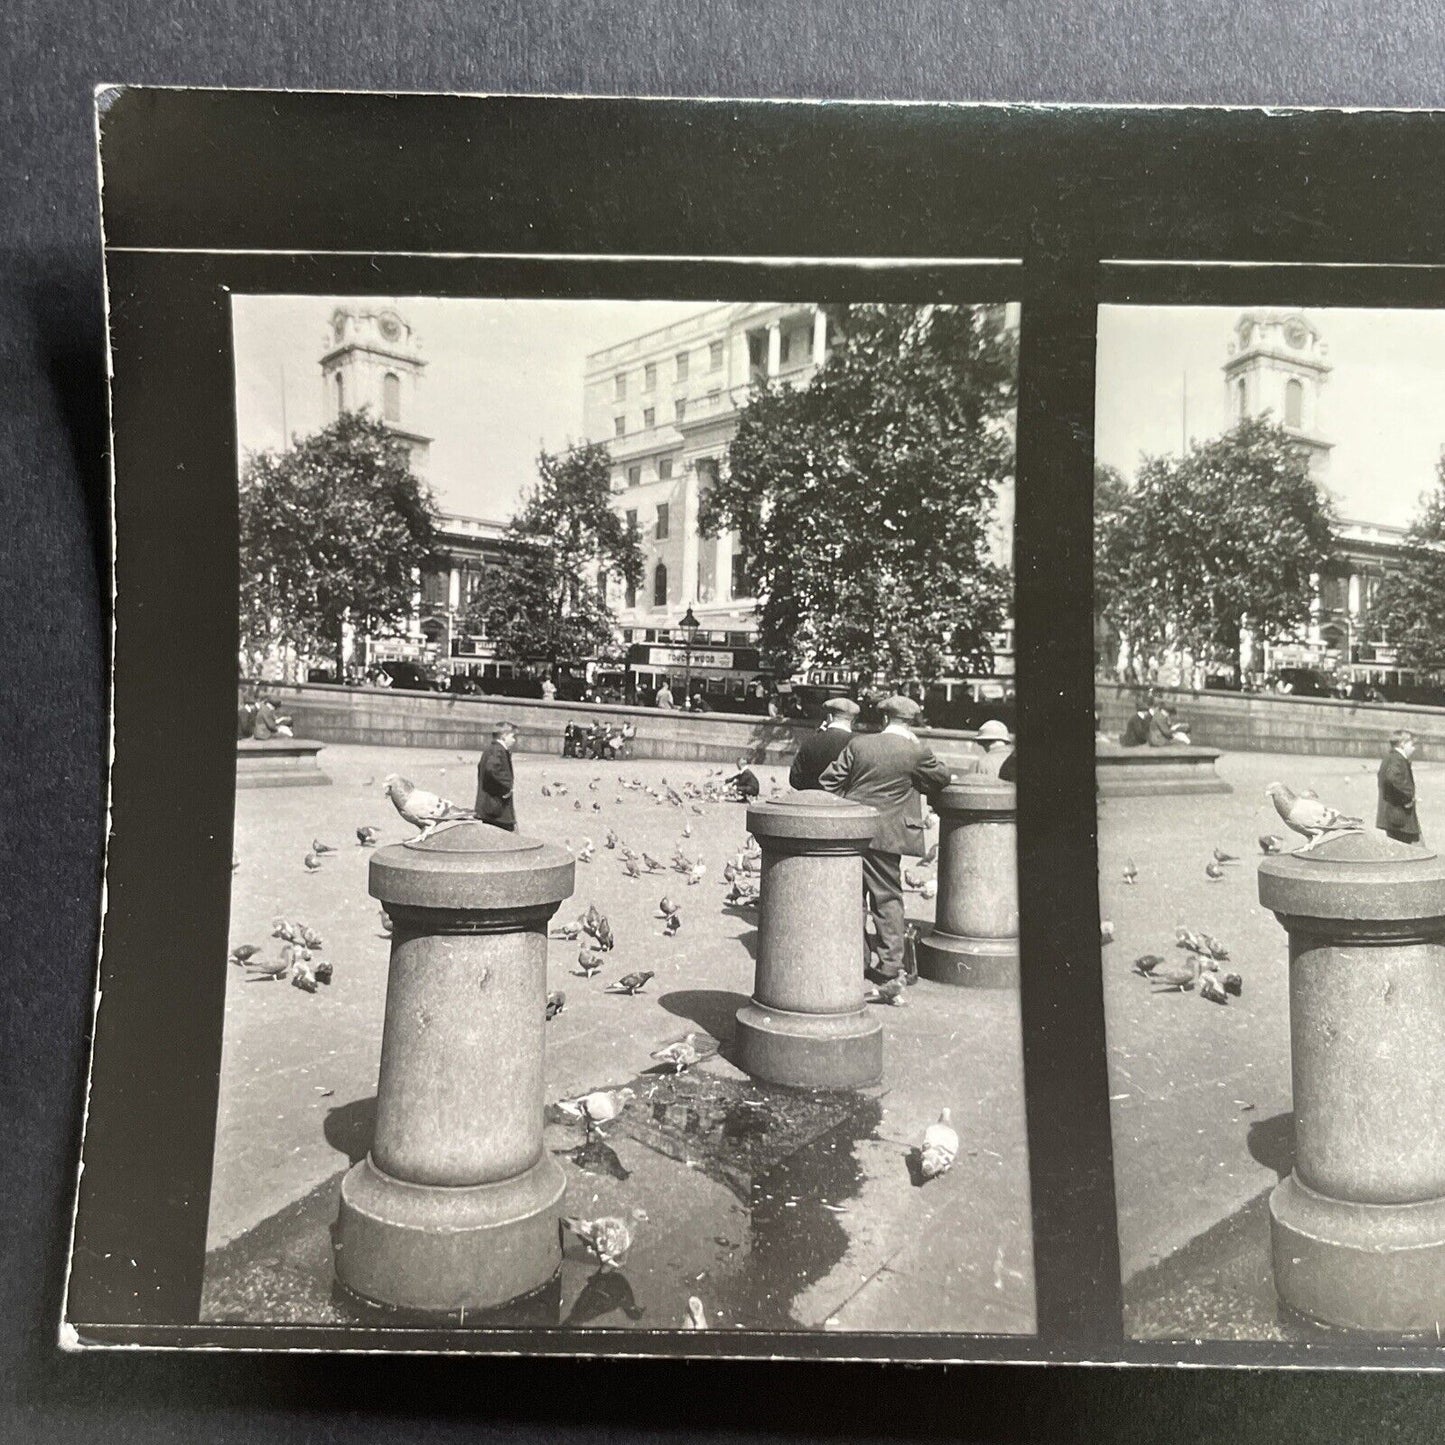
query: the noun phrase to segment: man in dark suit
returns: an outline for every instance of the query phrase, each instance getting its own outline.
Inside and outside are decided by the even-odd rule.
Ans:
[[[792,763],[788,779],[790,788],[800,791],[820,790],[822,771],[840,755],[852,738],[854,720],[860,712],[858,703],[846,697],[829,698],[823,705],[825,720],[820,728],[806,737]]]
[[[509,831],[516,831],[517,825],[513,801],[514,781],[511,751],[516,741],[516,725],[510,722],[501,722],[494,727],[491,741],[481,754],[477,770],[478,781],[475,810],[481,821]]]
[[[863,857],[864,885],[875,921],[879,959],[877,967],[864,970],[870,981],[880,984],[901,976],[904,967],[905,927],[901,873],[901,854],[919,854],[923,824],[910,816],[917,793],[934,796],[952,780],[949,770],[914,733],[911,726],[922,712],[913,700],[896,695],[883,700],[879,709],[885,725],[881,733],[854,735],[836,759],[821,772],[822,789],[878,809],[872,844]]]
[[[1410,843],[1421,841],[1422,833],[1417,816],[1415,787],[1411,762],[1416,746],[1414,735],[1406,729],[1391,734],[1391,746],[1381,763],[1377,774],[1378,802],[1376,825],[1395,841]]]
[[[1146,746],[1149,740],[1150,710],[1147,698],[1142,693],[1135,699],[1135,712],[1130,718],[1120,739],[1121,745],[1125,747]]]

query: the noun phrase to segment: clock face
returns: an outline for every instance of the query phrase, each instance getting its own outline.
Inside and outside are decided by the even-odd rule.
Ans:
[[[400,336],[401,328],[398,318],[388,315],[382,317],[379,324],[381,333],[386,340],[395,342]]]
[[[1308,339],[1308,332],[1303,323],[1297,320],[1292,320],[1285,326],[1285,339],[1292,348],[1299,349],[1305,345]]]

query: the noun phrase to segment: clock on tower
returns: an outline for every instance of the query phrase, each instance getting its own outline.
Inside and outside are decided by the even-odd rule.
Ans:
[[[1314,324],[1303,313],[1248,312],[1238,318],[1223,371],[1226,390],[1227,413],[1231,425],[1250,417],[1266,415],[1283,426],[1307,456],[1312,477],[1324,479],[1333,444],[1321,435],[1321,394],[1332,370],[1327,348]]]
[[[367,409],[409,445],[413,471],[425,472],[431,438],[417,429],[417,399],[426,362],[422,357],[417,336],[395,305],[360,302],[338,306],[332,313],[326,347],[320,360],[325,399],[325,414],[333,421],[346,412]]]

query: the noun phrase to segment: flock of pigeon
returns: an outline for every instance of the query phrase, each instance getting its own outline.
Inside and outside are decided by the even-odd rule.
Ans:
[[[657,805],[675,810],[683,821],[669,862],[628,844],[612,827],[605,828],[601,855],[591,837],[563,843],[579,865],[592,865],[609,852],[617,858],[623,878],[634,882],[648,875],[674,873],[681,887],[700,886],[709,869],[693,845],[692,815],[706,816],[706,805],[731,800],[721,769],[711,770],[700,784],[689,780],[674,788],[664,777],[655,788],[641,778],[617,776],[618,788],[648,796]],[[231,960],[257,981],[284,981],[308,992],[332,981],[331,963],[313,958],[323,947],[322,937],[304,922],[276,918],[271,933],[283,945],[278,960],[267,959],[257,945],[243,944],[232,950]],[[384,791],[399,816],[425,838],[444,824],[472,819],[474,812],[393,773],[384,779]],[[582,914],[553,928],[551,936],[580,944],[573,977],[592,979],[602,976],[617,941],[610,919],[592,902]],[[620,1268],[647,1213],[638,1207],[627,1217],[565,1218],[563,1222],[603,1267]],[[588,1143],[621,1117],[636,1095],[632,1087],[595,1089],[555,1103],[560,1115],[584,1126]],[[745,910],[759,907],[762,861],[757,841],[748,834],[740,851],[727,858],[720,871],[725,904]],[[961,1144],[947,1109],[928,1127],[913,1154],[923,1182],[941,1176],[953,1165]],[[651,1049],[649,1057],[663,1070],[676,1076],[718,1054],[718,1042],[694,1030]],[[937,843],[902,877],[906,887],[929,899],[937,895],[937,879],[918,871],[937,861]],[[627,972],[603,985],[606,993],[628,996],[643,994],[655,976],[653,969]],[[684,927],[682,904],[664,892],[655,911],[664,938],[675,938]],[[307,873],[319,873],[338,849],[317,837],[301,862]],[[870,1002],[899,1005],[905,1002],[902,979],[871,990]],[[553,989],[546,996],[545,1019],[550,1022],[567,1007],[567,992]],[[688,1299],[687,1328],[706,1328],[706,1314],[699,1298]],[[375,847],[382,830],[365,824],[355,830],[358,848]],[[543,797],[566,798],[568,784],[553,780],[540,786]],[[601,801],[593,798],[586,810],[580,796],[573,803],[574,812],[602,813]],[[391,933],[392,921],[383,908],[380,917],[382,932]],[[603,778],[594,775],[585,786],[596,794]],[[782,793],[774,780],[771,797]]]
[[[1133,960],[1132,971],[1149,982],[1153,993],[1180,993],[1198,990],[1200,998],[1222,1006],[1243,995],[1243,976],[1234,972],[1220,974],[1220,963],[1230,960],[1229,948],[1213,935],[1181,926],[1176,929],[1175,946],[1187,955],[1181,959],[1167,959],[1162,955],[1147,953]],[[1305,853],[1334,837],[1363,830],[1363,819],[1347,815],[1321,801],[1312,790],[1297,795],[1285,783],[1273,782],[1264,791],[1284,825],[1307,841],[1295,851]],[[1203,870],[1211,883],[1228,877],[1228,866],[1240,859],[1215,846]],[[1285,838],[1275,833],[1264,833],[1257,838],[1261,854],[1272,855],[1284,852]],[[1139,869],[1132,858],[1128,858],[1122,872],[1123,883],[1133,886],[1138,883]],[[1103,922],[1101,941],[1106,944],[1113,940],[1113,923]]]

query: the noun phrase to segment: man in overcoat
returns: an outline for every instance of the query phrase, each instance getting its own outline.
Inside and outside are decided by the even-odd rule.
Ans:
[[[1392,839],[1402,842],[1420,842],[1422,832],[1417,816],[1415,787],[1411,762],[1416,746],[1415,738],[1407,729],[1391,733],[1391,745],[1380,765],[1377,775],[1378,801],[1376,825]]]
[[[827,699],[823,706],[825,719],[821,727],[805,738],[792,762],[789,775],[789,788],[800,791],[820,790],[822,771],[840,755],[852,738],[854,721],[860,710],[856,702],[846,696]]]
[[[885,725],[880,733],[854,735],[837,758],[822,771],[822,789],[878,809],[872,842],[863,859],[864,886],[874,918],[878,942],[878,965],[864,970],[871,982],[882,984],[903,974],[905,950],[905,921],[902,895],[901,854],[921,854],[922,823],[911,816],[915,793],[934,796],[951,782],[951,772],[911,730],[921,713],[917,703],[900,695],[884,699],[879,708]]]
[[[481,821],[509,831],[516,831],[517,825],[513,802],[514,780],[511,752],[516,740],[516,725],[505,720],[494,727],[491,741],[482,752],[477,769],[478,782],[475,811]]]

